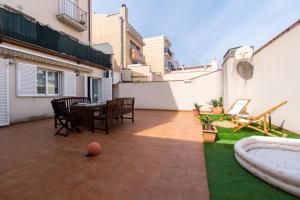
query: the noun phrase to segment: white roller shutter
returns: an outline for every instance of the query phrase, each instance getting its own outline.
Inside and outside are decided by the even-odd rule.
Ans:
[[[0,60],[0,126],[10,125],[9,124],[9,73],[8,64],[7,60],[1,59]]]
[[[73,72],[64,72],[63,75],[63,90],[64,92],[63,91],[64,96],[76,96],[76,74]]]
[[[108,100],[112,100],[112,79],[110,78],[102,78],[102,101],[105,102]]]
[[[17,66],[17,96],[34,96],[36,95],[37,85],[36,87],[37,81],[37,66],[35,65],[20,63]]]
[[[86,74],[84,74],[84,91],[85,97],[88,97],[88,78]]]

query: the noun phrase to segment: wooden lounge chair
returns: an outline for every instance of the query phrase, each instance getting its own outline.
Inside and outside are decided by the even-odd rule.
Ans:
[[[229,115],[247,114],[245,113],[247,113],[246,108],[249,103],[250,103],[251,99],[237,99],[234,103],[225,113]]]
[[[244,117],[248,117],[249,116],[246,109],[247,105],[250,103],[251,99],[237,99],[224,114],[224,115],[228,115],[231,116],[233,122],[237,121],[236,120],[236,118]],[[223,117],[224,119],[224,116]]]
[[[253,129],[263,133],[270,136],[276,136],[272,134],[272,132],[275,133],[279,134],[285,137],[287,134],[281,132],[276,130],[272,129],[271,118],[271,114],[280,107],[287,103],[287,101],[285,101],[273,107],[259,115],[251,117],[243,118],[238,118],[236,119],[236,123],[238,123],[238,127],[233,131],[236,132],[245,127]]]

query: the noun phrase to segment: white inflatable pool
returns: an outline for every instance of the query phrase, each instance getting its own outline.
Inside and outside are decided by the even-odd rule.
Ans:
[[[237,142],[234,147],[236,160],[246,169],[256,176],[262,179],[268,183],[288,192],[295,195],[300,197],[300,139],[295,139],[274,137],[254,136],[250,136],[252,137],[245,138]]]

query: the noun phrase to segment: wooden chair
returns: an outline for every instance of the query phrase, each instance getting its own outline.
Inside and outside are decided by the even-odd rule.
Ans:
[[[279,134],[285,137],[287,134],[281,132],[276,130],[272,129],[271,116],[272,113],[280,107],[287,103],[287,101],[285,101],[273,107],[268,110],[257,116],[250,117],[244,118],[240,118],[236,119],[237,124],[238,122],[238,127],[233,131],[236,132],[245,127],[250,128],[263,133],[270,136],[276,136],[271,133],[273,132]]]
[[[65,103],[66,108],[69,112],[70,110],[70,106],[75,105],[73,104],[84,103],[91,103],[91,102],[90,98],[86,97],[69,97],[65,98],[57,99],[54,100],[64,101]],[[62,125],[56,116],[55,114],[55,127],[56,129],[58,125]]]
[[[99,115],[95,115],[94,117],[94,121],[98,121],[97,120],[106,122],[105,123],[105,127],[103,128],[99,128],[94,126],[93,130],[97,129],[98,130],[104,130],[107,135],[109,132],[109,121],[113,119],[118,120],[123,116],[122,107],[119,100],[110,100],[112,101],[107,101],[106,106],[102,109],[99,110]]]
[[[51,103],[54,111],[55,119],[56,120],[58,121],[61,126],[57,131],[55,134],[55,135],[59,135],[68,136],[70,131],[73,129],[80,132],[81,130],[76,127],[76,113],[78,112],[73,112],[69,111],[68,106],[67,108],[66,103],[65,101],[61,99],[56,99],[58,100],[52,100]],[[67,132],[65,133],[61,133],[62,129],[66,129]],[[70,123],[70,128],[69,126]]]
[[[229,108],[226,112],[225,111],[223,117],[224,119],[224,115],[229,115],[231,118],[234,123],[236,120],[236,118],[241,118],[249,117],[249,114],[248,114],[246,109],[248,104],[250,103],[251,99],[237,99]]]
[[[134,106],[135,98],[118,98],[115,100],[120,101],[120,102],[122,109],[122,120],[125,119],[131,119],[133,123],[134,121]],[[131,117],[128,116],[128,114],[131,114]],[[126,117],[123,116],[125,115]]]

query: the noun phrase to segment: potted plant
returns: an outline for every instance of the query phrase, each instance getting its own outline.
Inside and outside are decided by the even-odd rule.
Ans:
[[[222,114],[223,112],[223,99],[221,96],[218,101],[218,99],[211,99],[209,103],[209,104],[213,106],[212,111],[213,114]]]
[[[202,126],[203,136],[204,142],[213,143],[214,143],[216,139],[217,131],[216,126],[215,126],[212,124],[214,120],[210,117],[207,115],[205,115],[200,117],[200,122],[201,120]]]
[[[197,117],[200,115],[200,109],[202,106],[197,103],[194,103],[193,115]]]
[[[215,114],[222,114],[223,112],[223,97],[220,97],[218,101],[218,107],[217,105],[216,111],[217,113]]]
[[[216,99],[211,99],[209,103],[211,106],[212,104],[212,112],[213,114],[217,114],[218,100]]]

